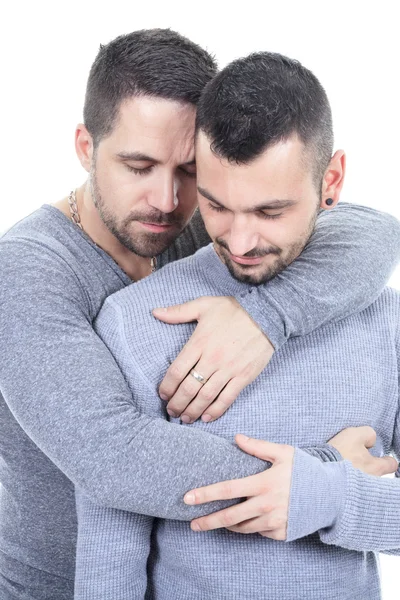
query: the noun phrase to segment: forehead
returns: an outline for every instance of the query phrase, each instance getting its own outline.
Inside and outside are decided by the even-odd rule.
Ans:
[[[221,158],[215,155],[210,148],[210,141],[203,132],[199,132],[196,141],[196,152],[198,185],[206,189],[222,202],[236,201],[242,204],[245,199],[250,202],[267,201],[271,199],[300,199],[312,182],[312,176],[311,163],[307,164],[307,154],[303,143],[295,136],[271,146],[255,159],[248,164],[237,164]]]
[[[109,137],[103,140],[118,151],[139,151],[150,156],[157,154],[156,158],[165,159],[172,154],[182,156],[186,159],[186,155],[194,152],[193,148],[196,107],[190,104],[165,99],[142,96],[143,97],[133,97],[123,101],[119,109],[117,121]]]

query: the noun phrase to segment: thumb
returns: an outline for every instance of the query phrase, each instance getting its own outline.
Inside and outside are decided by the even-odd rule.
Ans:
[[[373,447],[375,445],[377,437],[375,430],[372,427],[368,426],[361,426],[357,428],[358,432],[359,432],[360,438],[365,447],[369,449]]]
[[[155,308],[152,312],[153,316],[166,323],[172,324],[193,322],[198,320],[200,315],[200,299],[194,300],[181,304],[163,308]]]
[[[374,461],[378,470],[379,470],[379,475],[382,476],[392,474],[396,472],[399,467],[398,463],[393,457],[389,456],[383,456],[385,457],[374,458]]]
[[[236,444],[245,452],[266,461],[274,462],[282,457],[282,445],[249,437],[242,434],[237,434],[235,437]]]

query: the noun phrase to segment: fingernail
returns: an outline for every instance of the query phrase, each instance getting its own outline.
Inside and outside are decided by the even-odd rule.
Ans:
[[[181,421],[186,424],[191,423],[192,421],[192,419],[187,415],[182,415],[181,417]]]
[[[158,307],[153,309],[153,313],[157,311],[158,312],[167,312],[167,308],[163,307]]]
[[[204,414],[201,418],[202,421],[205,422],[210,422],[212,420],[212,416],[208,414]]]
[[[184,502],[187,504],[191,505],[195,503],[195,495],[192,493],[187,493],[184,497]]]
[[[168,401],[168,398],[165,394],[161,393],[160,396],[160,398],[164,401]]]
[[[171,409],[167,409],[167,413],[170,414],[168,415],[174,418],[177,416],[175,412],[174,413]]]
[[[194,531],[201,531],[200,526],[196,523],[192,523],[191,525],[191,529]]]

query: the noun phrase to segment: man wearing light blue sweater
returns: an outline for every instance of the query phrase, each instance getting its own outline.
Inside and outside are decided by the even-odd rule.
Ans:
[[[369,308],[334,323],[327,323],[305,337],[294,337],[276,353],[267,367],[219,420],[186,425],[171,417],[178,427],[194,427],[232,441],[237,432],[273,442],[265,445],[265,458],[273,463],[269,470],[230,486],[216,486],[187,495],[187,503],[236,498],[236,485],[246,490],[247,500],[229,508],[226,528],[201,534],[184,522],[161,519],[96,506],[78,491],[78,545],[75,599],[130,600],[136,599],[213,600],[241,599],[290,600],[376,600],[381,597],[377,551],[397,552],[400,547],[400,487],[397,480],[380,479],[360,472],[346,461],[323,463],[301,448],[321,445],[343,428],[368,424],[378,432],[373,454],[400,453],[400,427],[399,422],[400,296],[388,288]],[[198,166],[199,208],[213,243],[188,258],[169,265],[148,278],[109,297],[97,320],[97,330],[123,371],[137,406],[145,414],[169,418],[157,392],[163,374],[193,330],[193,324],[180,324],[171,328],[151,317],[152,307],[186,302],[201,295],[259,295],[259,285],[283,274],[308,243],[319,209],[332,209],[337,204],[344,180],[345,158],[341,150],[332,155],[333,138],[330,109],[324,90],[312,74],[296,62],[276,54],[260,53],[231,63],[205,89],[198,108],[196,151]],[[214,375],[194,369],[191,374],[198,391]],[[199,518],[197,529],[215,529],[215,516]],[[244,438],[238,439],[241,448],[250,448]]]

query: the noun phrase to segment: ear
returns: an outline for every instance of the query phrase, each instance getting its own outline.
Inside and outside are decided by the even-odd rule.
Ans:
[[[93,141],[92,137],[84,124],[78,124],[76,128],[75,135],[75,146],[76,152],[81,164],[86,171],[90,172],[93,154]]]
[[[339,201],[341,191],[343,186],[346,166],[346,159],[344,151],[338,149],[332,157],[328,166],[325,172],[322,184],[321,197],[321,209],[330,209],[335,207]],[[333,199],[333,203],[327,206],[325,202],[329,198]]]

